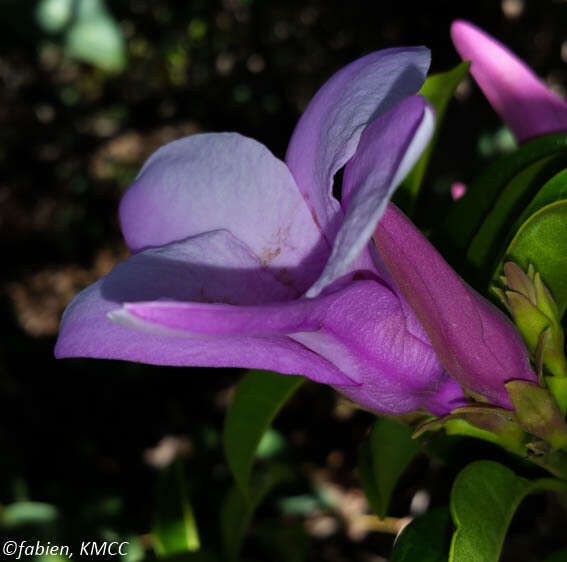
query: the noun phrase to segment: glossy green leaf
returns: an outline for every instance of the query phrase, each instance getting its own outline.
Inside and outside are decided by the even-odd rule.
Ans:
[[[516,222],[515,227],[511,230],[515,233],[528,218],[545,206],[560,200],[567,199],[567,169],[562,169],[544,184],[539,190],[528,206],[524,210]]]
[[[201,547],[195,519],[188,495],[184,462],[178,458],[167,467],[161,470],[158,476],[156,513],[152,532],[156,552],[159,557],[164,557],[180,553],[196,551]]]
[[[412,439],[412,428],[386,418],[381,418],[376,421],[368,439],[361,449],[359,460],[359,470],[364,490],[370,505],[379,517],[383,518],[387,513],[391,495],[399,478],[420,448],[420,443]]]
[[[238,485],[233,485],[229,491],[221,507],[220,520],[221,531],[225,551],[229,560],[236,560],[243,540],[255,510],[269,492],[279,485],[292,479],[294,474],[285,465],[273,464],[265,467],[261,470],[255,472],[254,479],[250,487],[248,496],[244,495]]]
[[[502,190],[515,176],[527,167],[544,158],[554,155],[567,154],[567,134],[562,133],[538,138],[524,144],[512,153],[496,161],[485,169],[474,181],[469,183],[466,195],[454,204],[437,237],[440,247],[444,247],[447,254],[454,264],[462,263],[465,251],[486,217],[491,211],[499,197]]]
[[[297,376],[283,375],[265,371],[250,371],[242,378],[237,387],[232,403],[227,412],[223,432],[223,443],[227,461],[236,481],[243,493],[247,496],[250,475],[260,442],[276,415],[291,396],[303,383],[305,378]]]
[[[567,198],[555,202],[540,209],[525,221],[512,240],[505,254],[504,261],[513,261],[526,271],[529,264],[533,265],[536,271],[540,273],[543,281],[552,293],[562,317],[567,307]],[[499,267],[497,274],[501,271]]]
[[[433,137],[427,148],[398,191],[397,200],[401,207],[411,213],[416,200],[432,154],[444,117],[447,106],[457,86],[468,73],[470,66],[470,62],[464,61],[449,71],[432,75],[427,78],[419,93],[423,95],[435,109],[436,123]]]
[[[478,283],[486,285],[490,279],[495,266],[501,257],[510,240],[510,232],[514,232],[511,227],[528,203],[534,196],[549,177],[564,169],[567,164],[567,155],[561,154],[545,157],[528,166],[513,177],[503,188],[499,196],[472,239],[466,255],[467,265],[467,270],[473,270]]]
[[[447,562],[452,527],[449,510],[445,508],[438,508],[418,517],[405,527],[396,541],[393,553],[389,560],[391,562]]]
[[[518,476],[504,465],[491,461],[475,461],[461,471],[454,482],[451,494],[451,514],[456,528],[452,539],[449,562],[495,562],[499,559],[506,533],[513,516],[521,502],[527,494],[547,489],[557,491],[566,491],[567,485],[559,480],[549,479],[542,479],[531,481]]]

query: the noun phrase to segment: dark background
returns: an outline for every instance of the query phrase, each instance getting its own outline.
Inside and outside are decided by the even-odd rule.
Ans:
[[[143,161],[158,145],[191,132],[233,130],[258,139],[282,158],[296,120],[316,89],[342,65],[370,51],[392,46],[426,44],[432,51],[432,72],[447,70],[460,61],[449,39],[449,24],[456,18],[470,19],[510,46],[560,93],[567,87],[567,3],[552,0],[452,2],[264,1],[260,0],[190,1],[139,0],[106,2],[124,38],[128,61],[120,71],[110,72],[65,54],[65,29],[53,35],[37,22],[35,1],[0,0],[0,224],[2,337],[0,341],[0,503],[5,508],[25,500],[51,505],[51,516],[33,515],[25,526],[0,520],[5,534],[65,542],[110,537],[134,537],[144,547],[152,520],[156,474],[147,453],[167,435],[179,438],[190,448],[188,477],[203,542],[214,541],[219,501],[231,481],[218,446],[223,414],[239,372],[166,368],[96,360],[54,360],[52,354],[59,318],[73,295],[127,255],[116,220],[119,198]],[[365,510],[355,470],[357,451],[372,421],[371,415],[339,407],[331,389],[311,383],[305,385],[275,423],[299,474],[297,486],[285,493],[313,497],[316,504],[294,513],[271,502],[259,512],[246,551],[252,560],[379,561],[390,555],[393,534],[351,530],[350,525]],[[451,104],[416,217],[423,225],[436,220],[436,211],[448,202],[447,188],[453,180],[469,180],[480,166],[510,145],[499,121],[470,80],[461,87]],[[540,497],[527,502],[509,536],[505,560],[539,560],[566,543],[560,531],[565,515],[550,498]],[[434,506],[447,501],[449,479],[476,452],[463,447],[446,467],[419,458],[406,474],[392,504],[393,516],[407,516],[411,499],[418,489],[428,489]],[[270,538],[276,526],[292,529],[295,556],[275,547]],[[321,488],[336,491],[338,499],[326,506],[317,494]],[[353,517],[341,512],[352,503]]]

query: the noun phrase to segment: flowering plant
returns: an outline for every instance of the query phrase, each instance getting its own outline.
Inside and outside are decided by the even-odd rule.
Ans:
[[[300,376],[332,386],[359,406],[378,414],[395,416],[413,426],[409,433],[389,430],[383,442],[401,451],[413,450],[411,438],[443,427],[448,434],[480,437],[533,462],[557,477],[526,482],[503,465],[480,464],[460,476],[454,487],[452,560],[490,560],[499,550],[472,552],[470,546],[482,533],[460,519],[459,495],[472,479],[500,477],[516,504],[527,492],[541,488],[563,489],[567,473],[567,371],[561,322],[567,299],[563,272],[567,203],[553,179],[564,172],[567,135],[546,136],[567,129],[567,107],[506,49],[470,24],[456,21],[452,29],[453,40],[463,57],[472,61],[471,73],[521,142],[538,137],[489,171],[489,206],[472,183],[450,212],[437,237],[450,264],[390,199],[399,185],[415,180],[415,168],[426,165],[427,149],[451,93],[466,69],[426,79],[430,53],[423,47],[389,49],[364,56],[340,70],[317,92],[295,128],[283,162],[258,142],[232,132],[192,135],[164,146],[151,156],[121,200],[119,221],[132,256],[74,298],[64,315],[55,352],[57,357],[95,357],[177,366],[244,367]],[[267,372],[249,374],[226,419],[225,446],[243,504],[253,505],[252,458],[267,424],[302,379],[285,380]],[[384,516],[389,495],[377,473],[382,441],[374,439],[361,455],[361,475],[371,506]],[[527,167],[541,164],[555,163],[544,184],[515,180]],[[489,285],[500,295],[512,318],[490,301]],[[402,461],[389,469],[389,490],[407,463]],[[339,199],[332,194],[336,173],[344,169]],[[270,407],[257,406],[255,391],[269,394]],[[493,520],[492,533],[504,534],[506,523]],[[542,256],[538,249],[547,243],[553,251]],[[239,424],[249,427],[248,437],[238,432]],[[373,433],[383,432],[383,421],[379,421]],[[514,180],[517,193],[507,195]]]

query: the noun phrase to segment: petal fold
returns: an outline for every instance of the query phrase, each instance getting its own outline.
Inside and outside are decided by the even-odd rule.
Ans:
[[[304,346],[283,335],[221,335],[199,334],[188,337],[172,337],[159,331],[139,331],[109,320],[107,315],[121,306],[125,302],[148,301],[162,299],[186,301],[222,302],[245,304],[286,300],[294,297],[295,293],[289,286],[278,281],[274,274],[260,263],[248,248],[226,231],[217,231],[190,238],[185,241],[137,253],[114,268],[109,274],[78,294],[67,308],[63,317],[55,350],[56,357],[86,357],[116,359],[160,365],[183,366],[240,367],[275,370],[282,373],[303,375],[319,382],[349,385],[356,384],[332,364]]]
[[[344,220],[336,236],[330,258],[321,276],[306,294],[310,297],[315,296],[328,285],[348,271],[350,266],[370,240],[392,194],[413,167],[430,141],[434,128],[434,111],[420,95],[406,98],[386,113],[375,119],[363,132],[357,151],[345,167],[343,183],[342,205],[345,210]]]
[[[268,149],[258,142],[235,133],[212,133],[195,135],[177,140],[158,149],[145,163],[136,179],[124,195],[120,205],[120,218],[122,230],[128,246],[134,251],[160,246],[218,229],[226,229],[245,244],[265,265],[279,269],[302,293],[320,272],[328,256],[329,250],[285,163],[275,157]]]
[[[387,111],[407,96],[417,93],[424,81],[430,64],[430,51],[424,47],[386,49],[372,53],[353,62],[335,73],[319,90],[310,102],[295,128],[286,153],[286,161],[317,222],[322,226],[330,245],[338,228],[342,215],[339,203],[332,195],[333,175],[349,160],[356,150],[363,130],[374,118]]]
[[[232,337],[268,337],[285,336],[309,349],[347,375],[356,386],[335,385],[337,389],[361,405],[379,412],[402,413],[426,407],[438,414],[447,413],[453,408],[464,403],[464,397],[458,385],[448,378],[428,342],[416,337],[408,330],[406,317],[397,296],[390,288],[375,280],[356,281],[336,292],[313,299],[301,299],[285,303],[266,304],[262,306],[241,306],[179,302],[151,302],[127,303],[123,309],[113,314],[113,318],[132,327],[179,337],[211,336]]]
[[[374,236],[378,250],[400,291],[409,303],[428,336],[441,362],[451,377],[469,390],[487,398],[494,404],[508,408],[512,408],[504,384],[510,380],[520,379],[536,382],[537,377],[531,368],[527,351],[518,331],[504,314],[465,283],[414,225],[396,208],[390,204],[380,222]]]
[[[533,72],[530,68],[505,46],[476,26],[468,22],[457,20],[451,25],[451,36],[455,47],[463,59],[472,61],[471,73],[494,109],[508,125],[520,142],[539,136],[567,130],[567,102],[551,91]]]

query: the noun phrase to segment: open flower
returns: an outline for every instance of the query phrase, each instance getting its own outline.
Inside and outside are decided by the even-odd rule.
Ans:
[[[517,349],[514,327],[491,305],[463,284],[407,220],[397,221],[394,207],[385,214],[386,243],[378,228],[375,240],[397,282],[393,281],[370,239],[393,191],[416,162],[431,137],[434,117],[423,97],[415,95],[422,83],[430,60],[426,48],[382,50],[358,60],[339,71],[316,94],[295,129],[283,163],[257,142],[233,133],[196,135],[167,144],[150,157],[120,203],[120,218],[124,237],[134,255],[76,297],[65,312],[56,349],[57,357],[81,356],[129,360],[155,364],[261,368],[301,375],[332,386],[366,408],[385,413],[403,413],[423,408],[441,416],[466,402],[460,383],[504,406],[509,406],[503,385],[508,379],[532,377],[524,348]],[[451,292],[433,292],[438,302],[427,303],[433,270],[419,283],[423,271],[410,269],[414,258],[423,265],[429,258],[439,270],[439,285]],[[333,175],[344,166],[341,204],[332,195]],[[451,297],[467,299],[464,316],[458,316],[459,301],[451,302]],[[463,344],[472,321],[472,345]],[[419,297],[413,300],[409,284],[414,284]],[[395,261],[396,243],[400,251],[400,262]]]
[[[502,44],[482,30],[467,21],[454,21],[451,27],[451,35],[454,45],[463,59],[471,61],[471,73],[494,109],[508,125],[520,142],[539,136],[556,132],[567,131],[567,102],[554,93],[533,73],[531,69]]]
[[[433,130],[433,113],[422,97],[414,95],[423,83],[429,64],[429,51],[423,48],[381,50],[356,61],[336,73],[318,92],[299,121],[289,146],[285,164],[256,141],[231,133],[196,135],[170,143],[151,156],[120,203],[120,219],[125,240],[134,254],[105,277],[78,294],[65,312],[56,349],[56,357],[80,356],[119,359],[156,364],[260,368],[301,375],[334,386],[364,406],[382,412],[401,413],[425,407],[436,413],[447,413],[462,395],[460,388],[446,375],[419,323],[384,272],[377,271],[367,244],[391,193],[419,157]],[[345,163],[344,189],[355,194],[347,207],[332,197],[333,176]],[[303,297],[309,288],[314,298]]]

